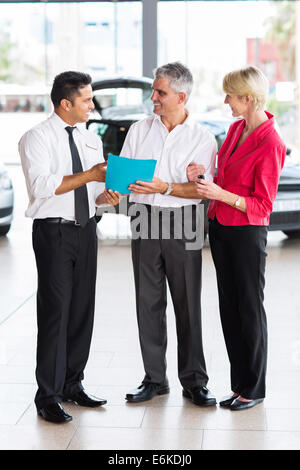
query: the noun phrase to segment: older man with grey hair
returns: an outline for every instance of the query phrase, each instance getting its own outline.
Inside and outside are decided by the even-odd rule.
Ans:
[[[208,381],[202,343],[201,312],[201,288],[202,246],[188,244],[187,225],[196,225],[198,212],[197,208],[201,200],[198,198],[194,182],[190,182],[193,171],[198,171],[201,164],[207,180],[213,180],[217,146],[213,135],[198,123],[193,120],[186,109],[186,103],[193,88],[193,78],[190,70],[179,62],[174,62],[158,68],[154,71],[153,93],[151,98],[154,106],[154,114],[132,125],[126,137],[121,155],[130,158],[148,158],[157,160],[154,177],[151,183],[139,181],[129,187],[131,192],[130,201],[138,207],[139,223],[142,227],[140,237],[133,233],[132,246],[132,254],[136,293],[136,303],[140,342],[145,372],[145,376],[140,386],[126,395],[127,402],[140,402],[150,400],[155,396],[169,393],[169,387],[166,371],[166,357],[167,338],[166,317],[167,295],[166,286],[168,282],[175,312],[178,347],[178,375],[183,388],[183,395],[199,406],[215,405],[216,401],[206,386]],[[165,231],[164,218],[169,224],[169,230]],[[132,217],[133,226],[138,217]],[[181,230],[178,237],[178,219]]]

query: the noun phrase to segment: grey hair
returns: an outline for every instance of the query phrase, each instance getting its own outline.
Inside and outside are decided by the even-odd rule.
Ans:
[[[188,68],[179,62],[172,62],[157,68],[153,70],[154,79],[164,78],[168,78],[170,81],[170,86],[176,93],[183,92],[186,94],[186,101],[187,101],[192,91],[193,85],[193,78],[192,74]]]

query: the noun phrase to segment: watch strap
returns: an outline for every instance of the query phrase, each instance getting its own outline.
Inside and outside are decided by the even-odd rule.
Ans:
[[[172,183],[168,183],[168,187],[165,193],[162,194],[166,196],[170,195],[171,191],[172,192],[173,187]]]

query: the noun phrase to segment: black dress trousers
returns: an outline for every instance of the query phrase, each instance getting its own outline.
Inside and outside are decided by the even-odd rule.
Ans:
[[[132,240],[132,255],[135,283],[137,316],[140,344],[145,372],[144,383],[154,383],[163,385],[167,383],[166,365],[167,331],[166,313],[167,301],[167,281],[171,295],[176,319],[178,366],[178,377],[183,387],[190,388],[200,385],[206,385],[208,380],[202,342],[201,309],[201,283],[202,249],[186,250],[186,240],[184,236],[176,239],[172,230],[169,238],[164,238],[162,234],[162,221],[160,221],[160,233],[156,239],[151,238],[151,206],[148,206],[148,237],[142,237]],[[141,217],[141,226],[144,222]]]
[[[265,271],[266,254],[265,250],[267,239],[267,226],[223,226],[215,219],[209,223],[209,237],[211,250],[216,270],[218,289],[220,314],[224,337],[231,367],[231,386],[233,391],[248,399],[265,398],[265,383],[267,360],[267,321],[263,303],[264,299]]]
[[[96,222],[93,217],[84,228],[72,224],[50,223],[42,219],[35,220],[33,224],[33,246],[35,254],[38,274],[37,309],[38,332],[36,377],[38,386],[35,402],[38,409],[51,403],[61,401],[64,395],[82,389],[83,372],[89,355],[94,315],[95,289],[97,258],[97,247]]]

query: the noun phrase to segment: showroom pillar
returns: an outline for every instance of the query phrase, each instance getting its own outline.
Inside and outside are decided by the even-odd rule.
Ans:
[[[152,79],[153,75],[152,71],[157,66],[157,0],[142,0],[143,6],[143,14],[142,18],[143,22],[143,75]]]

